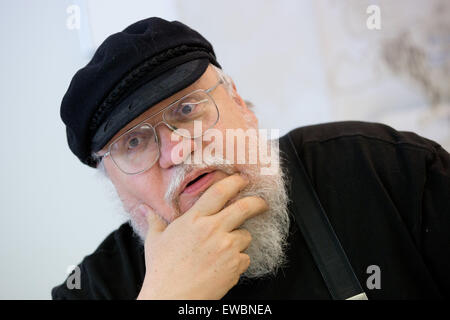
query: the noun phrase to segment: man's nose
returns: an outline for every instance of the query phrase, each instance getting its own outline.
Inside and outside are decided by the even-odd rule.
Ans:
[[[181,136],[170,130],[166,125],[162,124],[155,127],[159,138],[160,144],[160,152],[159,163],[160,167],[165,169],[169,168],[174,165],[177,165],[183,162],[190,157],[193,152],[197,150],[198,144],[197,139],[192,139],[185,137]]]

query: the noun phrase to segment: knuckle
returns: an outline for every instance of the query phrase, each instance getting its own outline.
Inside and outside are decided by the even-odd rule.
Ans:
[[[222,239],[221,244],[221,248],[222,250],[226,250],[230,249],[233,245],[233,242],[231,238],[229,237],[224,237],[226,238]]]
[[[235,254],[231,260],[230,262],[231,264],[231,269],[234,274],[239,274],[240,259],[239,254]]]
[[[253,240],[252,236],[250,232],[246,230],[244,230],[244,236],[245,236],[247,241],[250,242]]]
[[[243,228],[241,228],[237,230],[239,233],[241,239],[246,243],[249,242],[247,243],[251,242],[252,238],[252,237],[251,233],[247,230]]]
[[[245,270],[247,270],[250,264],[251,260],[249,256],[250,255],[244,254],[242,255],[243,265],[245,266]]]

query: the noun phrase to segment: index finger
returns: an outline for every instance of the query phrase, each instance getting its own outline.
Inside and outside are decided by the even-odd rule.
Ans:
[[[248,184],[248,179],[243,177],[239,174],[235,174],[225,178],[217,182],[207,189],[204,193],[191,208],[189,211],[195,212],[199,212],[203,216],[211,215],[216,213],[220,211],[227,202],[235,196]]]

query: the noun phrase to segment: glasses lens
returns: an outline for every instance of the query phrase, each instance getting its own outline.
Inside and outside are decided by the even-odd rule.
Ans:
[[[113,160],[122,171],[129,174],[138,173],[151,167],[157,159],[159,155],[159,149],[157,140],[154,129],[146,124],[144,124],[129,132],[124,135],[111,146],[111,156]]]
[[[201,136],[209,129],[215,125],[218,119],[219,114],[218,113],[217,107],[213,99],[205,91],[197,91],[189,95],[167,110],[164,114],[164,119],[168,124],[174,128],[176,133],[183,136],[194,138]]]

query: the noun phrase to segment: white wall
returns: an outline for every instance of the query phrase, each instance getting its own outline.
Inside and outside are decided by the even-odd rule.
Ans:
[[[142,18],[157,15],[170,19],[178,19],[198,30],[213,43],[220,63],[234,79],[243,97],[254,102],[261,127],[281,129],[281,134],[297,126],[340,119],[381,120],[398,124],[402,129],[421,130],[416,117],[392,116],[390,111],[407,110],[411,106],[424,106],[425,113],[427,101],[413,85],[383,70],[383,80],[390,82],[390,87],[368,81],[364,87],[339,87],[332,81],[337,74],[347,85],[354,76],[361,80],[373,74],[354,62],[343,72],[336,65],[342,66],[341,52],[354,57],[362,57],[360,47],[375,48],[376,37],[354,39],[338,27],[348,19],[340,15],[342,1],[277,1],[237,0],[223,1],[189,0],[115,1],[7,0],[0,2],[2,49],[0,53],[0,88],[1,92],[0,127],[1,158],[0,163],[0,299],[49,299],[51,288],[65,280],[67,266],[80,262],[83,257],[93,251],[108,234],[123,222],[109,193],[93,170],[81,164],[68,148],[64,128],[59,116],[60,102],[74,73],[88,61],[90,51],[107,36]],[[88,22],[80,32],[66,27],[67,9],[72,3],[81,6]],[[365,7],[348,0],[347,5],[356,10],[354,23],[365,23]],[[448,135],[448,121],[441,121],[432,138],[445,140]],[[401,15],[406,11],[423,10],[423,5],[417,9],[413,7],[390,9],[386,18]],[[338,38],[347,41],[343,49]]]
[[[63,126],[59,116],[59,108],[62,96],[66,89],[73,74],[84,62],[80,55],[77,35],[65,28],[67,4],[62,1],[22,1],[1,1],[1,31],[2,46],[0,62],[1,78],[0,139],[1,143],[0,178],[1,197],[0,206],[1,219],[0,226],[1,259],[0,270],[0,298],[5,299],[31,298],[46,299],[50,297],[50,290],[52,286],[63,281],[67,266],[76,263],[86,254],[92,251],[109,232],[119,224],[117,217],[112,214],[107,199],[97,180],[93,178],[93,170],[80,166],[79,162],[69,153]]]

